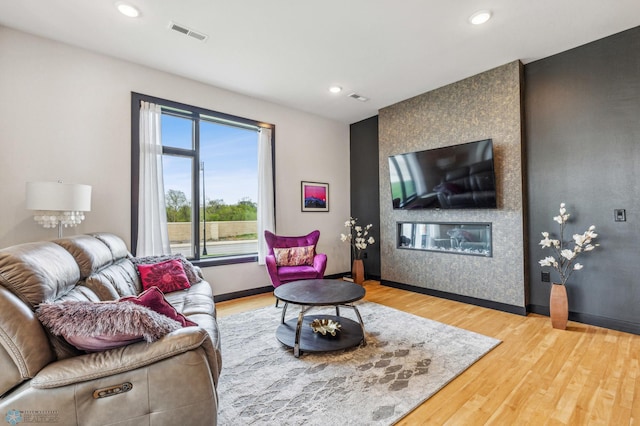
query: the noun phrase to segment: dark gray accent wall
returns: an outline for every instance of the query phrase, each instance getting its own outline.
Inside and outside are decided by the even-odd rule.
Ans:
[[[589,225],[596,225],[601,247],[579,259],[585,268],[574,274],[567,283],[570,319],[636,333],[640,333],[640,263],[639,259],[640,215],[640,26],[632,29],[554,56],[528,64],[525,68],[525,102],[528,180],[528,192],[530,291],[529,310],[548,315],[550,284],[541,282],[539,260],[548,254],[538,246],[542,231],[558,231],[557,225],[551,218],[557,214],[560,202],[565,202],[572,216],[568,229],[570,235],[583,232]],[[626,222],[614,222],[614,209],[626,209]]]
[[[373,224],[372,235],[377,243],[368,247],[364,261],[366,278],[380,279],[380,216],[379,193],[379,174],[378,115],[350,125],[350,146],[351,216],[357,218],[360,225]]]

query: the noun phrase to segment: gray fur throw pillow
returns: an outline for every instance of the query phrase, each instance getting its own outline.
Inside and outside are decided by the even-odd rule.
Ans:
[[[101,302],[79,301],[65,301],[54,303],[44,303],[39,305],[36,314],[40,321],[55,335],[61,335],[70,343],[79,349],[87,351],[98,351],[126,345],[134,342],[141,341],[154,342],[169,333],[182,327],[179,323],[146,307],[129,302]]]

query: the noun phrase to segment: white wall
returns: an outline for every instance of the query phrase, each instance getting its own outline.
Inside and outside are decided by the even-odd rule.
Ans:
[[[79,228],[65,229],[65,235],[99,231],[114,232],[130,243],[130,106],[131,92],[137,92],[274,124],[276,128],[276,232],[286,235],[300,235],[317,228],[322,232],[318,250],[328,254],[327,274],[349,271],[349,247],[339,241],[339,234],[349,213],[349,127],[344,124],[235,93],[152,69],[9,29],[0,26],[0,201],[0,247],[57,237],[57,231],[45,229],[33,222],[30,212],[25,209],[25,182],[30,181],[56,181],[88,184],[93,186],[92,208]],[[204,273],[217,295],[270,285],[264,266],[245,264],[205,268]],[[330,185],[330,213],[301,213],[300,184],[301,180],[326,182]]]

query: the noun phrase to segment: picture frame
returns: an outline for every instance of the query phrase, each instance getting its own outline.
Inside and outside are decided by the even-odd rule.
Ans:
[[[301,184],[301,212],[329,212],[329,184],[316,182],[302,181]]]

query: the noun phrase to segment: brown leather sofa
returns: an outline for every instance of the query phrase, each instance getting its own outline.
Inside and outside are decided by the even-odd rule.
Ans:
[[[65,425],[216,425],[218,403],[216,387],[221,367],[220,345],[214,302],[210,285],[204,280],[192,285],[190,289],[166,294],[167,300],[198,327],[181,328],[152,343],[140,342],[102,352],[86,353],[77,350],[60,338],[49,333],[34,314],[39,303],[72,300],[88,301],[115,300],[122,296],[140,294],[142,288],[137,272],[123,240],[112,234],[102,233],[78,236],[47,242],[26,243],[0,250],[0,417],[18,419],[16,423],[43,422]]]

